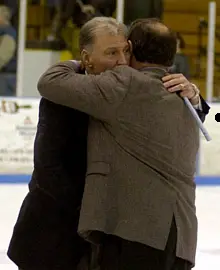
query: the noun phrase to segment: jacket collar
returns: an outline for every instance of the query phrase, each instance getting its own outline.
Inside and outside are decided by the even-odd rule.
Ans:
[[[138,70],[141,72],[149,74],[150,72],[152,76],[161,78],[165,76],[168,72],[168,68],[162,67],[145,67]]]

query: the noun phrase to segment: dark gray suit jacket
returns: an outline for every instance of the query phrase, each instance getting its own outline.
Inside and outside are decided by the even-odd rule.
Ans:
[[[79,233],[96,242],[98,234],[90,233],[92,231],[98,231],[119,236],[125,239],[142,243],[161,250],[165,248],[173,215],[175,216],[177,227],[178,237],[176,255],[193,263],[194,264],[197,238],[197,221],[195,209],[195,187],[194,178],[196,162],[196,156],[199,145],[199,131],[196,124],[184,102],[178,95],[167,92],[162,83],[161,79],[165,72],[161,69],[155,69],[139,72],[127,66],[120,66],[96,76],[87,76],[76,74],[74,70],[74,64],[70,61],[50,68],[41,78],[38,84],[38,90],[42,96],[56,103],[77,109],[91,115],[88,139],[88,167],[79,225]]]
[[[37,269],[42,270],[55,269],[57,270],[70,269],[74,270],[82,256],[84,256],[89,247],[88,243],[78,236],[77,231],[81,201],[84,188],[86,166],[87,146],[86,148],[88,123],[89,116],[73,109],[53,103],[46,99],[42,98],[40,102],[39,111],[39,119],[34,146],[34,169],[29,186],[29,191],[23,200],[10,242],[8,250],[8,257],[21,268],[31,270]]]

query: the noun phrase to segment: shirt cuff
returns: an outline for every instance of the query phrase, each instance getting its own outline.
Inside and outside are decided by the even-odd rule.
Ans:
[[[199,103],[195,105],[193,105],[194,109],[202,111],[202,107],[201,100],[199,97]]]

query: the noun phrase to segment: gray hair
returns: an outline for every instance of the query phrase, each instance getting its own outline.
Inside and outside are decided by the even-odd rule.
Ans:
[[[117,35],[120,34],[125,36],[126,38],[127,32],[127,28],[123,23],[119,23],[116,19],[109,17],[95,17],[83,25],[80,31],[79,39],[79,43],[80,51],[89,46],[93,45],[95,37],[98,32],[102,32],[108,33],[113,35]]]
[[[8,6],[0,5],[0,16],[4,21],[8,23],[9,22],[10,22],[12,14],[10,8],[6,7]]]

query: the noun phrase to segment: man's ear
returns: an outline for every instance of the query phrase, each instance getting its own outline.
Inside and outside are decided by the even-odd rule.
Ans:
[[[130,50],[131,55],[133,52],[133,48],[132,43],[129,39],[128,42]]]
[[[83,49],[85,50],[82,50],[81,55],[82,65],[86,70],[86,68],[90,68],[91,63],[90,62],[90,56],[87,50]]]

